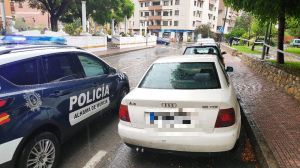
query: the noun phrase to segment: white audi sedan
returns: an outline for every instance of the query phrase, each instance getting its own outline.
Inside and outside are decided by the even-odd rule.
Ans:
[[[151,148],[175,151],[194,152],[219,152],[231,150],[235,145],[240,133],[241,123],[240,108],[232,85],[226,73],[234,71],[232,67],[224,68],[218,59],[213,55],[204,55],[202,56],[178,56],[162,58],[154,62],[148,70],[136,88],[129,93],[122,101],[119,112],[120,121],[118,127],[118,131],[120,136],[125,143],[138,149]]]

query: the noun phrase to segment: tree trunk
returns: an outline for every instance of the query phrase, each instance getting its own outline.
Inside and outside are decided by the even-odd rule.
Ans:
[[[285,23],[285,11],[284,0],[281,0],[282,5],[281,6],[282,8],[279,15],[278,20],[279,27],[278,28],[278,49],[283,51],[284,49],[284,39]],[[284,54],[280,52],[277,52],[277,63],[282,64],[284,64]]]
[[[58,18],[52,15],[50,17],[51,26],[51,30],[57,32],[58,30]]]

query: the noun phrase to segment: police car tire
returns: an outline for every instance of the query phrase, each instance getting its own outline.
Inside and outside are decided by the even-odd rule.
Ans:
[[[60,154],[60,145],[59,141],[55,135],[53,133],[49,132],[43,132],[30,139],[24,147],[22,152],[19,158],[19,159],[17,167],[20,168],[27,168],[26,165],[29,154],[32,149],[36,143],[37,142],[41,140],[49,140],[54,144],[55,150],[55,156],[54,161],[52,167],[53,168],[55,168],[58,162],[58,161]]]

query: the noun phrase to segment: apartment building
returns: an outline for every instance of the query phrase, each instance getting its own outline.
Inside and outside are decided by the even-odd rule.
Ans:
[[[223,0],[219,0],[218,20],[217,29],[221,34],[223,30],[225,35],[226,34],[230,32],[235,25],[236,20],[239,15],[239,12],[235,11],[232,9],[228,7],[226,7]],[[226,19],[225,28],[223,28],[224,24],[225,16],[226,16]],[[227,13],[227,17],[226,14],[226,12]]]
[[[172,40],[179,40],[186,41],[190,40],[194,38],[194,31],[196,27],[202,24],[206,24],[210,25],[212,31],[217,32],[218,14],[219,4],[219,0],[132,0],[135,4],[135,11],[133,16],[129,19],[128,24],[129,31],[136,34],[144,34],[146,29],[147,33],[155,34],[160,37],[170,38]]]

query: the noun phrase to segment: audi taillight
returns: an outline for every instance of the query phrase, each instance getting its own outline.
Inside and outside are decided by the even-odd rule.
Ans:
[[[7,105],[8,101],[8,99],[0,99],[0,108],[1,108]]]
[[[215,128],[227,127],[231,126],[235,124],[235,112],[233,108],[228,108],[230,109],[220,109],[218,115],[215,125]]]
[[[126,105],[122,105],[121,103],[119,111],[119,119],[123,121],[130,122],[130,119],[128,111],[128,106]]]

